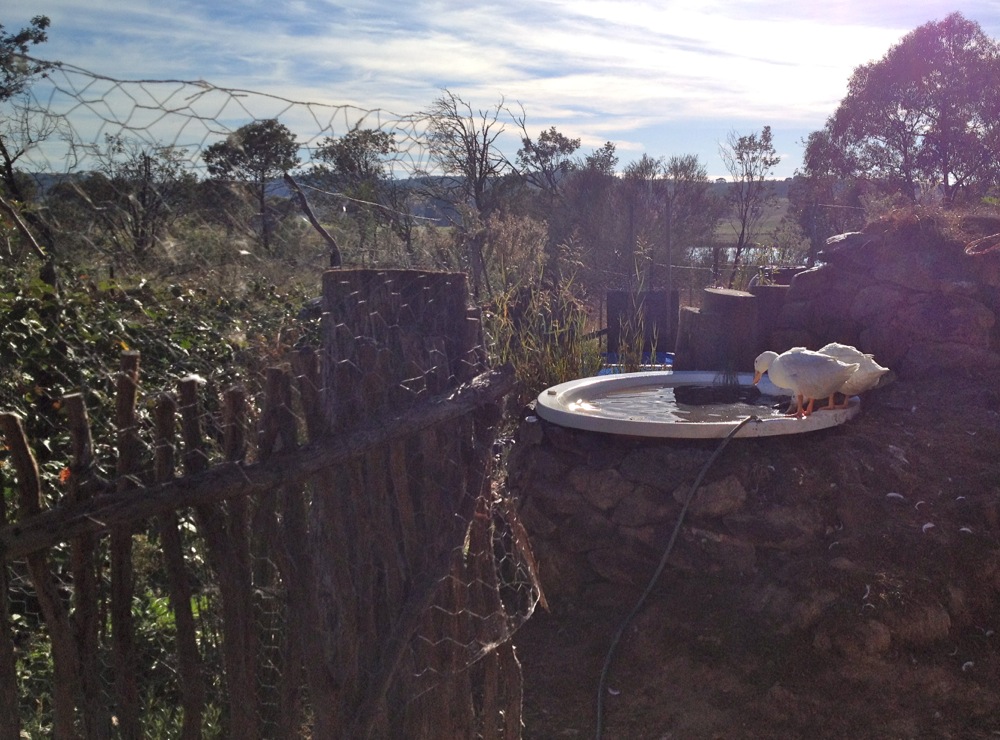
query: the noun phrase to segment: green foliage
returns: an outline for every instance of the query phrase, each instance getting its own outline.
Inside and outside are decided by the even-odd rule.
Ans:
[[[232,178],[254,184],[258,184],[282,175],[298,165],[296,137],[288,128],[276,120],[270,119],[244,125],[228,136],[224,141],[213,144],[206,148],[203,157],[212,176],[225,179]]]
[[[7,317],[0,330],[0,409],[17,412],[24,418],[30,439],[39,445],[38,455],[50,484],[67,459],[64,421],[60,418],[61,398],[68,393],[82,392],[91,411],[97,452],[107,452],[113,443],[108,416],[113,405],[115,377],[122,351],[140,350],[142,385],[154,392],[170,389],[179,378],[195,372],[220,389],[237,382],[254,385],[268,363],[282,361],[284,352],[297,342],[315,342],[316,321],[300,321],[294,317],[305,298],[301,293],[280,291],[262,278],[250,280],[240,296],[176,284],[157,286],[144,281],[130,287],[111,281],[95,282],[82,275],[65,280],[59,293],[39,279],[29,279],[0,293],[0,315]]]
[[[186,212],[195,190],[196,178],[185,166],[187,152],[170,147],[151,147],[121,136],[107,136],[105,149],[100,157],[102,181],[106,186],[103,193],[95,191],[96,221],[106,234],[118,259],[129,258],[142,262],[165,236],[170,226]]]
[[[521,177],[548,196],[544,201],[547,205],[551,205],[553,199],[559,195],[566,176],[578,167],[572,157],[580,146],[581,142],[580,138],[570,139],[553,127],[541,132],[535,142],[525,133],[521,136],[522,145],[517,154],[516,161]]]
[[[735,240],[729,284],[730,289],[734,286],[744,254],[757,240],[760,225],[769,205],[773,203],[775,198],[769,177],[773,169],[781,160],[775,149],[770,126],[764,126],[759,135],[755,132],[747,135],[730,134],[725,146],[720,147],[720,155],[732,179],[727,199],[729,210],[729,221]],[[717,250],[713,266],[713,274],[718,279],[721,275],[721,266],[718,261],[719,252]]]
[[[1000,164],[996,155],[1000,132],[1000,44],[986,35],[980,26],[955,12],[938,22],[926,23],[905,36],[882,59],[858,67],[849,80],[848,92],[825,127],[835,156],[830,159],[842,177],[865,177],[914,200],[921,187],[940,187],[946,200],[953,201],[964,190],[976,195],[1000,181]]]
[[[172,389],[178,379],[194,372],[217,390],[239,382],[255,399],[266,367],[283,361],[295,344],[317,344],[318,320],[295,318],[305,296],[294,289],[279,289],[266,279],[244,274],[245,288],[235,295],[201,285],[95,282],[80,274],[64,280],[59,293],[41,280],[27,278],[0,293],[0,398],[0,409],[20,413],[40,466],[47,506],[57,506],[62,474],[70,458],[65,419],[61,416],[62,396],[79,391],[85,395],[93,434],[98,476],[114,478],[116,431],[110,417],[114,409],[115,377],[121,353],[127,349],[141,350],[140,419],[149,413],[151,403],[160,392]],[[167,585],[152,529],[134,536],[134,566],[139,587],[132,604],[140,662],[144,728],[150,737],[179,737],[180,719],[174,662],[174,617],[167,600]],[[19,638],[18,671],[21,696],[31,698],[22,708],[21,723],[32,738],[50,734],[52,670],[50,646],[30,590],[14,585],[12,619]],[[188,541],[188,565],[191,570],[200,643],[207,666],[219,666],[219,611],[210,588],[213,578],[189,523],[182,519],[182,534]],[[8,502],[15,498],[6,449],[0,448],[0,490]],[[217,736],[221,723],[220,704],[210,701],[206,709],[205,736]],[[203,395],[210,428],[219,413],[212,392]],[[146,476],[153,448],[146,439],[144,466]],[[52,551],[57,572],[65,567],[58,550]],[[209,696],[222,695],[217,685]]]
[[[30,47],[47,41],[46,31],[50,24],[49,17],[42,15],[37,15],[32,18],[28,27],[23,28],[17,33],[6,32],[0,23],[0,101],[5,101],[21,93],[30,83],[32,77],[45,73],[52,66],[50,63],[33,61],[25,58],[29,51]]]
[[[236,130],[223,141],[214,143],[205,149],[202,156],[212,177],[223,180],[233,180],[246,184],[258,204],[258,216],[261,221],[261,243],[266,253],[271,250],[275,213],[268,201],[268,182],[281,177],[298,166],[298,145],[294,134],[285,126],[273,118],[247,124]]]
[[[380,230],[403,241],[407,254],[412,254],[415,220],[412,212],[412,189],[394,179],[390,171],[391,159],[399,152],[393,135],[376,129],[353,129],[340,138],[325,137],[313,155],[317,164],[310,169],[309,180],[317,188],[326,218],[332,219],[342,214],[355,224],[358,250],[363,254],[378,253],[380,246],[378,239]]]

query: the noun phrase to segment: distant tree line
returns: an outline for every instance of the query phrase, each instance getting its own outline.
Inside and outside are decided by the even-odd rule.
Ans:
[[[642,157],[621,168],[614,142],[584,153],[579,142],[552,127],[530,136],[523,109],[513,112],[503,100],[480,110],[447,88],[419,117],[425,122],[426,167],[402,176],[392,167],[402,153],[392,133],[360,127],[322,140],[303,163],[295,133],[275,119],[251,121],[198,153],[208,177],[195,176],[188,151],[111,134],[90,147],[90,170],[40,183],[18,165],[23,154],[57,132],[58,123],[31,116],[19,102],[27,88],[50,68],[25,57],[30,47],[45,41],[49,20],[39,15],[17,34],[0,30],[0,194],[6,215],[0,260],[17,266],[33,253],[52,270],[57,261],[101,260],[109,265],[140,269],[154,262],[190,266],[193,255],[209,261],[246,253],[268,258],[313,260],[335,240],[346,264],[444,267],[468,270],[477,294],[485,300],[528,283],[554,287],[573,282],[592,292],[669,286],[676,266],[700,265],[715,283],[733,286],[749,262],[805,261],[830,234],[857,226],[871,198],[901,197],[912,201],[932,193],[948,204],[972,203],[995,195],[1000,176],[1000,50],[977,24],[956,13],[910,32],[880,60],[856,68],[844,99],[822,129],[808,136],[804,161],[789,189],[789,217],[780,230],[761,230],[775,198],[771,176],[779,161],[769,125],[749,134],[731,133],[719,150],[730,177],[722,194],[696,156]],[[326,248],[301,215],[303,204],[328,232]],[[521,143],[513,157],[502,152],[498,141],[513,128]],[[301,199],[291,198],[286,178],[292,178]]]

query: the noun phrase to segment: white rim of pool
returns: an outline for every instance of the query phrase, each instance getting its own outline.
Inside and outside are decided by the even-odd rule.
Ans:
[[[810,432],[837,426],[854,417],[861,410],[859,397],[851,397],[846,408],[814,411],[810,416],[799,418],[786,416],[780,398],[788,399],[789,392],[774,386],[765,375],[757,386],[767,403],[706,404],[695,407],[679,404],[673,397],[673,388],[685,385],[722,385],[721,373],[710,371],[647,371],[582,378],[553,386],[538,394],[536,414],[544,420],[558,425],[582,430],[632,436],[675,438],[720,438],[728,436],[749,415],[757,417],[738,430],[735,437],[757,437]],[[752,386],[753,374],[740,372],[736,377],[740,386]]]

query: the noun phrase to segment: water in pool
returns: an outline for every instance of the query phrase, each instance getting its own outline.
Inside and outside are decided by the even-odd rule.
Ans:
[[[664,385],[649,385],[609,391],[573,400],[566,407],[569,412],[585,414],[598,414],[606,418],[627,420],[640,419],[647,421],[704,423],[709,422],[732,422],[741,420],[751,414],[763,419],[783,417],[789,399],[755,393],[753,387],[741,386],[737,395],[736,388],[715,388],[725,395],[733,394],[729,398],[714,401],[704,394],[688,392],[691,386]]]

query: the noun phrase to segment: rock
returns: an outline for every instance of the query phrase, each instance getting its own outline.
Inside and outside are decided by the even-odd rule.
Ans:
[[[545,538],[553,535],[558,526],[538,508],[533,501],[529,499],[521,508],[518,513],[524,527],[534,535]]]
[[[684,543],[687,552],[688,568],[713,572],[721,570],[741,574],[753,573],[756,563],[756,552],[753,545],[731,536],[699,528],[684,529],[680,541]],[[702,567],[691,567],[700,562]]]
[[[606,546],[610,542],[614,542],[615,529],[607,518],[599,514],[586,511],[580,511],[569,518],[559,527],[559,542],[569,551],[575,553],[582,553]]]
[[[822,590],[810,594],[806,600],[798,603],[794,607],[791,615],[790,626],[795,629],[809,629],[819,622],[830,606],[838,601],[837,593],[827,590]]]
[[[863,287],[855,294],[849,310],[849,315],[851,319],[863,325],[876,324],[883,322],[885,318],[895,316],[897,310],[905,303],[905,292],[901,289],[877,284]]]
[[[547,516],[562,515],[573,515],[579,512],[583,505],[578,493],[564,483],[555,483],[544,481],[537,481],[533,487],[532,494],[532,500]]]
[[[580,441],[581,437],[576,430],[543,421],[545,435],[548,442],[555,448],[563,452],[567,452],[573,455],[582,457],[585,453]]]
[[[543,427],[538,417],[532,414],[528,414],[522,420],[517,431],[517,439],[518,443],[526,445],[538,445],[543,441],[544,437]]]
[[[661,522],[675,517],[678,511],[677,507],[670,501],[657,492],[643,486],[636,488],[633,494],[622,499],[612,516],[612,520],[616,525],[625,526],[639,526],[645,524]]]
[[[887,653],[892,643],[892,632],[887,625],[875,618],[856,621],[841,622],[821,626],[814,636],[813,647],[822,652],[834,652],[852,661],[859,661],[876,657]]]
[[[684,481],[693,478],[711,453],[703,450],[687,449],[673,449],[662,447],[645,447],[630,452],[623,458],[619,470],[625,479],[664,491],[671,491]]]
[[[719,480],[703,485],[697,492],[688,509],[688,514],[695,518],[722,517],[740,510],[745,504],[748,495],[742,484],[736,476],[731,475]],[[681,486],[674,491],[673,498],[679,504],[683,504],[689,494],[690,486]]]
[[[836,635],[833,639],[834,648],[846,657],[873,656],[882,655],[888,651],[892,642],[892,633],[889,627],[877,620],[868,620],[857,625],[851,630]]]
[[[654,571],[655,564],[652,560],[620,547],[610,548],[605,547],[590,551],[587,555],[587,561],[591,568],[601,577],[611,582],[638,586],[647,582]]]
[[[990,346],[992,330],[996,322],[994,314],[980,302],[966,296],[936,294],[918,297],[900,307],[890,323],[897,330],[909,333],[913,339],[925,342],[939,341],[957,344],[964,344],[984,349]]]
[[[649,548],[653,551],[662,551],[666,546],[673,528],[664,523],[656,525],[645,525],[636,527],[624,526],[618,526],[618,532],[626,542],[642,545]]]
[[[859,335],[859,345],[875,355],[879,363],[898,371],[898,364],[908,352],[912,338],[908,334],[899,331],[888,322],[869,325],[862,329]]]
[[[539,579],[548,601],[557,609],[563,604],[570,600],[579,592],[586,581],[592,580],[593,576],[582,557],[568,552],[555,543],[545,540],[533,540],[532,547],[539,569]]]
[[[988,349],[961,344],[944,342],[934,343],[918,342],[910,346],[904,355],[895,361],[900,373],[914,379],[929,378],[940,378],[943,372],[948,370],[970,376],[995,370],[1000,367],[1000,354]]]
[[[874,233],[852,232],[831,237],[820,257],[826,263],[794,275],[784,306],[768,338],[772,349],[780,350],[797,345],[814,348],[830,341],[848,342],[876,355],[878,361],[904,375],[922,370],[913,357],[913,347],[940,342],[992,353],[997,316],[1000,312],[1000,260],[995,256],[970,256],[954,241],[927,239],[928,231],[915,227],[894,230],[891,236]],[[970,355],[963,351],[941,358],[951,367],[980,359],[994,369],[995,357]]]
[[[790,284],[790,289],[786,299],[786,307],[790,302],[809,301],[823,290],[830,282],[832,278],[838,271],[834,267],[827,265],[821,265],[801,272],[795,275]]]
[[[787,330],[799,330],[811,324],[813,315],[811,303],[807,300],[799,300],[793,301],[789,300],[782,306],[781,311],[772,332]]]
[[[760,514],[730,516],[725,519],[726,528],[733,534],[759,547],[782,550],[795,550],[817,540],[823,534],[823,524],[819,515],[810,508],[796,507],[774,507]]]
[[[586,501],[602,511],[609,511],[619,504],[621,500],[633,491],[635,484],[625,480],[618,471],[612,468],[601,470],[595,470],[585,467],[572,469],[569,474],[569,483]]]
[[[528,458],[525,464],[525,469],[531,475],[546,480],[558,481],[564,479],[568,466],[562,457],[555,454],[550,450],[543,447],[534,447],[529,449],[526,454]]]
[[[853,264],[864,263],[866,255],[870,253],[872,249],[881,245],[883,239],[878,235],[872,235],[861,232],[847,232],[827,238],[824,248],[820,250],[817,256],[823,262],[835,264]]]

